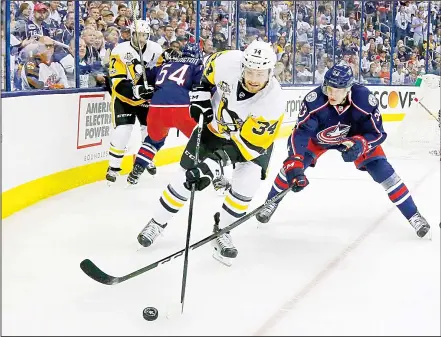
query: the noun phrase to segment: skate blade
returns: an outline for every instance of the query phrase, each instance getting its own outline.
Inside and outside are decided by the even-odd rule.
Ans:
[[[231,267],[232,265],[231,258],[224,257],[220,255],[216,252],[213,252],[213,253],[212,257],[219,262],[224,265],[228,267]]]
[[[112,182],[107,180],[106,181],[108,187],[112,187],[116,182]]]
[[[133,184],[126,182],[125,189],[129,189],[132,188],[138,184]]]
[[[426,233],[424,237],[423,237],[419,239],[426,240],[432,241],[432,229],[431,227],[427,233]]]

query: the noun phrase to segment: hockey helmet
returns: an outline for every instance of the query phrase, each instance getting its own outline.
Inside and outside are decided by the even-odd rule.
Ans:
[[[194,43],[188,43],[182,47],[182,57],[187,57],[199,59],[202,59],[202,55],[200,49],[198,45]]]
[[[324,79],[323,86],[329,86],[335,88],[350,88],[354,82],[354,78],[352,70],[350,66],[345,63],[340,63],[331,67],[325,74]]]
[[[242,68],[247,67],[247,68],[259,70],[264,69],[268,69],[272,71],[277,61],[277,57],[273,49],[270,44],[262,41],[255,40],[244,50],[242,58]]]
[[[149,40],[151,30],[149,25],[147,21],[143,20],[135,20],[129,27],[131,34],[132,41],[135,46],[137,46],[138,42],[138,38],[139,34],[143,34],[145,37],[145,41]]]

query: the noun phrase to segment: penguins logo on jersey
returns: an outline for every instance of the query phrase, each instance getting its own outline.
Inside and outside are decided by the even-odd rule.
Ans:
[[[324,144],[335,145],[340,144],[342,140],[346,138],[351,126],[349,125],[342,124],[338,123],[338,124],[327,128],[321,131],[317,134],[317,138],[320,143]]]

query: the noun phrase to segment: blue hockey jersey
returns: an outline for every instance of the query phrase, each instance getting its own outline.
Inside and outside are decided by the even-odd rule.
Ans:
[[[173,62],[167,63],[159,67],[152,68],[147,75],[148,79],[153,79],[153,81],[149,80],[149,83],[155,83],[155,90],[150,106],[171,107],[184,107],[190,105],[189,94],[194,84],[199,84],[200,82],[203,70],[203,66],[201,61],[193,58],[180,58]]]
[[[368,152],[382,143],[386,139],[387,135],[383,128],[381,114],[378,109],[378,102],[374,95],[365,87],[355,83],[348,94],[346,102],[341,105],[333,106],[328,103],[328,98],[322,91],[322,86],[318,87],[307,94],[304,99],[301,105],[296,125],[288,142],[289,149],[291,153],[304,156],[309,141],[327,149],[336,149],[340,147],[343,140],[356,135],[364,136],[368,144]]]

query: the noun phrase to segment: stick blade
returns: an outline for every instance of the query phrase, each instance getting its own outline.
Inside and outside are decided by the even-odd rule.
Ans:
[[[86,275],[87,275],[94,280],[100,283],[107,285],[112,285],[118,283],[118,278],[116,277],[111,276],[107,274],[97,267],[91,260],[87,259],[85,259],[80,263],[80,267]]]

